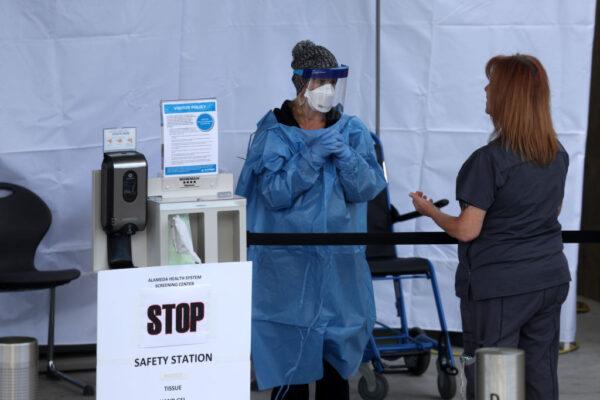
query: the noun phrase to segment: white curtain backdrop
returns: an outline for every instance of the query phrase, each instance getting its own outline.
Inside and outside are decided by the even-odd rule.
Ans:
[[[138,130],[138,149],[147,156],[152,177],[160,171],[160,100],[218,97],[222,169],[238,174],[249,136],[264,113],[294,95],[290,66],[292,46],[306,37],[331,49],[340,61],[351,66],[346,104],[348,112],[360,116],[368,126],[375,127],[375,1],[358,0],[262,1],[124,0],[0,0],[0,180],[23,185],[41,195],[53,212],[53,225],[38,249],[36,264],[40,269],[80,268],[83,277],[57,290],[57,344],[96,343],[96,278],[91,269],[91,170],[99,168],[102,158],[101,140],[103,127],[135,126]],[[539,57],[550,73],[554,119],[560,137],[571,156],[571,167],[561,221],[565,229],[578,229],[579,224],[595,1],[522,1],[382,0],[381,120],[393,201],[401,211],[410,211],[407,192],[420,188],[437,198],[454,198],[454,179],[462,161],[486,140],[492,129],[483,109],[484,64],[490,56],[500,53],[529,52]],[[0,335],[28,335],[46,343],[47,315],[47,292],[0,293]],[[438,272],[450,329],[460,330],[457,303],[452,286],[457,254],[453,246],[399,247],[400,254],[426,256],[432,260]],[[437,328],[431,293],[422,280],[406,283],[410,323],[427,328]],[[390,285],[377,284],[378,314],[382,320],[393,324],[395,313]],[[563,320],[563,335],[568,342],[575,337],[574,297],[570,298]],[[399,231],[431,230],[435,227],[425,219],[397,225]],[[574,278],[578,253],[573,245],[567,249]],[[454,201],[448,210],[458,211]]]

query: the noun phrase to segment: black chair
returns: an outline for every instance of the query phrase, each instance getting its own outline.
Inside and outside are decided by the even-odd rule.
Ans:
[[[35,268],[34,259],[37,247],[50,227],[52,217],[49,209],[43,200],[32,192],[18,185],[0,182],[0,292],[27,291],[31,290],[50,289],[50,298],[46,372],[48,377],[57,380],[62,379],[83,389],[83,394],[87,396],[94,395],[95,390],[92,386],[74,379],[56,369],[54,362],[54,343],[55,287],[69,283],[80,276],[80,270],[72,269],[49,271],[42,271]]]

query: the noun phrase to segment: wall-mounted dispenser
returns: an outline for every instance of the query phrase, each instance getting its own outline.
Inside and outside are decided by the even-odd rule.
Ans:
[[[131,247],[131,237],[138,231],[142,231],[146,228],[147,208],[147,162],[143,154],[133,151],[105,153],[101,169],[101,225],[107,235],[107,247],[108,265],[112,268],[122,268],[133,267]]]

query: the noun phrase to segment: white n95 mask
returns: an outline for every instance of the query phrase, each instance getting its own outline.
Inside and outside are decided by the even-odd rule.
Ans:
[[[329,83],[312,90],[305,90],[304,96],[307,100],[309,105],[315,110],[322,113],[327,113],[332,109],[335,96],[335,89],[333,85]]]

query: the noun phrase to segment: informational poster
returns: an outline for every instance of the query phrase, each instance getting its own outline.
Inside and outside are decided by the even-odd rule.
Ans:
[[[214,174],[218,173],[218,133],[217,100],[213,99],[199,100],[162,101],[161,106],[163,131],[163,173],[164,177],[175,176],[192,176]]]
[[[251,262],[228,263],[137,268],[101,271],[98,278],[97,394],[97,400],[137,399],[152,400],[234,399],[250,400]]]

